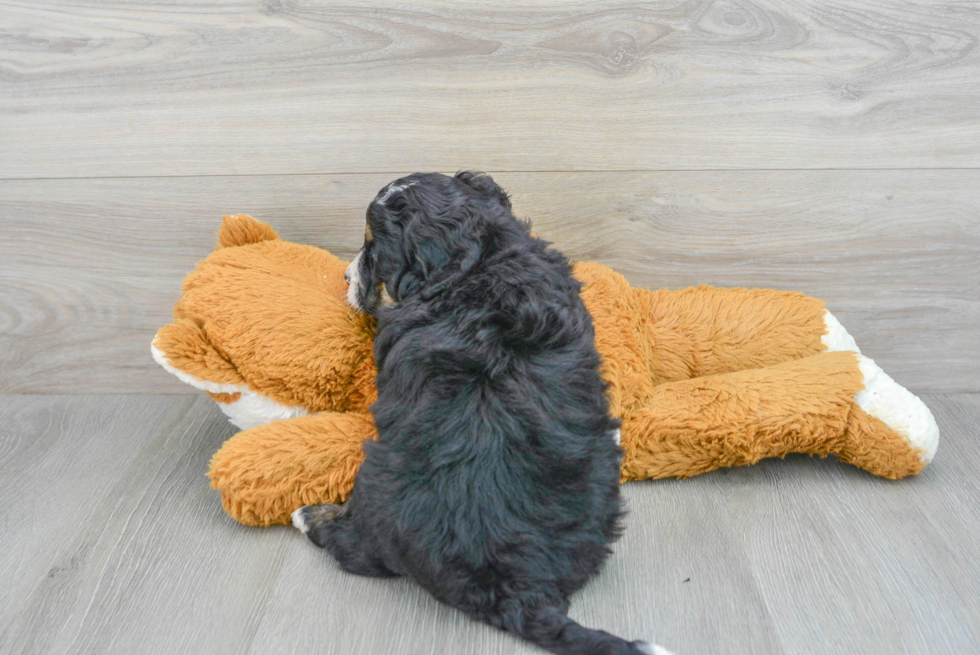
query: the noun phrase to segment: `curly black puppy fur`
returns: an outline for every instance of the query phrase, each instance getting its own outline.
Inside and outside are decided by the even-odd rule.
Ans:
[[[565,257],[529,234],[529,225],[514,218],[507,196],[488,175],[466,172],[455,175],[413,174],[385,187],[368,208],[364,248],[348,270],[351,303],[376,316],[377,401],[372,408],[380,439],[364,443],[365,457],[348,504],[301,507],[293,519],[314,543],[329,550],[344,569],[363,576],[411,576],[437,598],[491,625],[513,632],[555,653],[651,653],[655,647],[582,627],[567,617],[568,598],[600,568],[620,530],[620,450],[614,438],[619,424],[609,413],[591,319]]]

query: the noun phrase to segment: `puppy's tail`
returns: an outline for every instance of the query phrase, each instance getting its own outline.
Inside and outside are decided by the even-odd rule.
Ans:
[[[552,652],[565,655],[672,655],[669,651],[657,645],[642,641],[634,641],[630,642],[604,631],[585,628],[571,619],[557,607],[544,607],[525,611],[523,623],[512,628],[519,635],[541,647]]]

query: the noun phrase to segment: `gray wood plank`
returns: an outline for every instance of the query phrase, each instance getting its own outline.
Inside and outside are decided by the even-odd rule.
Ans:
[[[434,601],[408,580],[372,580],[342,574],[328,557],[290,528],[246,529],[227,519],[203,476],[210,455],[233,431],[208,401],[185,397],[0,395],[0,586],[0,653],[197,652],[203,648],[216,653],[537,652],[509,636],[473,622]],[[936,460],[921,477],[897,482],[881,481],[831,459],[795,457],[682,481],[631,483],[624,488],[629,504],[626,531],[606,569],[573,599],[572,616],[629,637],[650,637],[686,655],[705,653],[925,653],[957,655],[977,650],[980,619],[980,547],[974,537],[980,527],[975,437],[980,421],[980,395],[927,395],[945,435]]]
[[[695,481],[663,481],[652,485],[627,485],[624,489],[630,511],[625,534],[603,572],[572,599],[570,615],[578,621],[632,639],[648,639],[683,653],[739,654],[749,652],[762,655],[783,653],[776,635],[776,627],[760,595],[738,536],[733,532],[722,494]],[[304,542],[290,552],[297,565],[284,568],[252,645],[251,653],[292,652],[363,655],[385,652],[426,653],[542,653],[509,635],[477,624],[461,613],[438,603],[409,581],[372,580],[344,574],[323,552]]]
[[[21,446],[4,449],[3,524],[19,526],[6,534],[0,570],[6,583],[0,635],[0,653],[197,652],[204,643],[209,653],[240,652],[249,639],[248,620],[262,609],[264,594],[281,563],[281,543],[276,538],[254,541],[259,535],[228,520],[204,477],[210,454],[234,431],[209,401],[187,397],[98,396],[29,398],[5,395],[0,404],[4,424],[13,426],[2,442]]]
[[[975,535],[980,534],[980,503],[976,474],[980,459],[974,442],[980,420],[980,396],[926,396],[939,421],[942,439],[937,457],[920,477],[894,482],[875,478],[852,467],[798,457],[716,475],[719,487],[724,487],[735,524],[785,649],[793,653],[963,653],[980,651],[980,558]]]
[[[308,4],[284,0],[193,3],[16,0],[3,3],[0,14],[7,35],[0,47],[0,178],[259,173],[327,173],[480,167],[498,170],[590,170],[726,168],[938,168],[980,166],[980,48],[980,10],[975,3],[950,0],[923,5],[887,0],[632,3],[621,0],[465,3],[424,0],[409,6],[390,0]]]
[[[532,219],[535,229],[574,259],[601,261],[621,271],[634,285],[673,288],[699,284],[771,287],[801,291],[824,299],[865,351],[900,382],[915,391],[980,391],[980,171],[729,171],[721,172],[609,173],[497,173],[496,178],[512,193],[517,214]],[[341,257],[350,257],[360,244],[364,207],[391,175],[209,177],[134,179],[0,181],[0,392],[189,392],[149,359],[148,344],[156,330],[168,321],[183,276],[211,250],[222,213],[246,212],[271,222],[285,238],[329,248]]]
[[[8,644],[10,620],[37,586],[56,587],[74,576],[88,561],[88,552],[84,548],[71,552],[60,552],[97,506],[107,501],[121,471],[134,466],[145,447],[146,427],[161,424],[178,408],[193,405],[193,399],[182,397],[1,396],[0,401],[0,540],[4,544],[0,556],[0,612],[0,644]]]
[[[180,296],[180,276],[161,278],[139,275],[113,276],[67,267],[34,267],[0,272],[0,392],[56,393],[157,392],[187,394],[192,390],[154,363],[150,354],[150,343],[157,329],[171,320],[173,305]]]

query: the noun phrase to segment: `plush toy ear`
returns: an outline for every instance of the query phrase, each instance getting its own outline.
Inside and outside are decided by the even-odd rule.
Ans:
[[[216,250],[229,247],[241,246],[271,240],[275,240],[279,238],[277,233],[270,225],[244,214],[225,215],[218,233]]]

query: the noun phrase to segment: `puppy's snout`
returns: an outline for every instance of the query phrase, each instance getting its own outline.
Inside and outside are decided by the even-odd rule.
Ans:
[[[346,267],[344,275],[344,279],[346,283],[350,286],[352,284],[352,280],[361,255],[359,252],[358,254],[350,264]]]
[[[358,302],[359,282],[358,267],[360,259],[364,251],[361,251],[354,259],[345,270],[344,278],[348,285],[347,298],[350,305],[356,308],[360,307]]]

